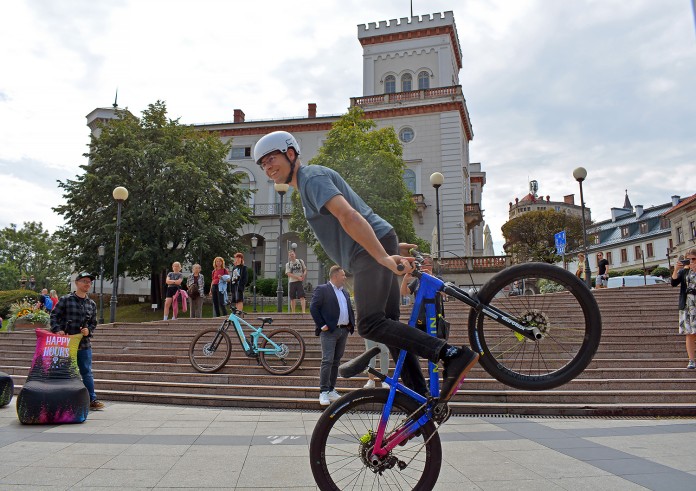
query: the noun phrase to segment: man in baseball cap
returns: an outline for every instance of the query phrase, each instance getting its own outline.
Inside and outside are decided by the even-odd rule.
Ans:
[[[84,384],[90,395],[90,410],[100,410],[104,408],[104,404],[97,399],[94,387],[94,378],[92,372],[92,359],[91,338],[97,324],[97,310],[95,302],[89,298],[88,293],[96,276],[84,271],[77,274],[75,281],[75,291],[61,297],[51,313],[51,331],[62,335],[66,334],[70,335],[79,333],[83,336],[78,347],[77,358],[78,367]]]

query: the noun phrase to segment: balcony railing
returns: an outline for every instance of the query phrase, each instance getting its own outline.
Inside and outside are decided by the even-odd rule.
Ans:
[[[478,224],[482,223],[483,219],[481,209],[479,203],[468,203],[464,205],[464,216],[466,225],[468,230],[470,230]]]
[[[511,256],[481,256],[477,257],[457,258],[443,258],[441,262],[442,273],[460,273],[469,271],[474,272],[497,272],[502,270],[511,265]]]
[[[280,211],[280,203],[266,203],[264,204],[254,204],[253,209],[253,215],[257,217],[270,216],[278,216]],[[288,215],[292,213],[293,206],[289,199],[283,203],[283,215]]]
[[[351,98],[351,106],[365,106],[386,104],[403,101],[432,99],[436,98],[462,96],[462,86],[450,86],[446,87],[408,91],[359,97]]]

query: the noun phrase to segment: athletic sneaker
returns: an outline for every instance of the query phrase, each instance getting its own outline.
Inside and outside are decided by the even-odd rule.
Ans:
[[[328,397],[330,402],[333,402],[337,400],[341,397],[339,393],[335,390],[331,390],[333,391],[328,392]]]
[[[693,360],[689,360],[687,367],[687,369],[696,369],[696,362]]]
[[[458,354],[444,361],[443,385],[442,386],[440,400],[442,402],[447,402],[458,389],[461,383],[469,371],[477,362],[479,355],[466,346],[462,346]]]
[[[364,386],[364,388],[375,388],[375,382],[373,379],[369,379],[367,383]]]
[[[321,406],[326,406],[330,405],[331,402],[329,398],[329,392],[327,391],[325,392],[321,392],[319,398],[319,402]]]
[[[104,409],[105,406],[101,401],[97,400],[92,400],[90,404],[90,410],[100,410]]]

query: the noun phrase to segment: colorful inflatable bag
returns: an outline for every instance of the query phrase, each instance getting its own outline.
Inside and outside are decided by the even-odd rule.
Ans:
[[[0,372],[0,407],[7,405],[10,403],[13,396],[14,389],[14,385],[11,376],[3,372]]]
[[[42,329],[36,329],[37,344],[30,372],[17,400],[17,412],[21,424],[83,423],[88,415],[90,400],[88,392],[82,381],[77,364],[77,351],[82,335],[58,335]]]

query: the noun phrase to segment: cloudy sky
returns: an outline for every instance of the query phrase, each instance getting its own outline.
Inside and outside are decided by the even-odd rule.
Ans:
[[[362,51],[357,39],[357,24],[410,16],[409,0],[236,1],[120,0],[17,0],[0,4],[0,227],[31,220],[40,221],[52,232],[63,221],[50,210],[63,199],[55,182],[76,176],[89,140],[84,116],[94,108],[111,105],[118,87],[119,105],[139,114],[150,102],[165,100],[171,116],[185,123],[231,121],[234,107],[243,109],[248,120],[304,116],[308,102],[317,102],[319,115],[344,113],[352,96],[362,95]],[[586,200],[595,220],[608,219],[611,206],[621,206],[626,188],[633,204],[649,206],[667,202],[673,194],[685,196],[695,193],[693,175],[696,170],[696,40],[692,0],[413,0],[414,15],[453,10],[464,58],[460,78],[475,132],[470,159],[481,163],[488,176],[483,199],[484,215],[493,232],[496,252],[502,252],[501,226],[507,218],[508,202],[526,194],[528,178],[540,181],[540,194],[557,200],[578,190],[571,171],[579,165],[587,167]]]

